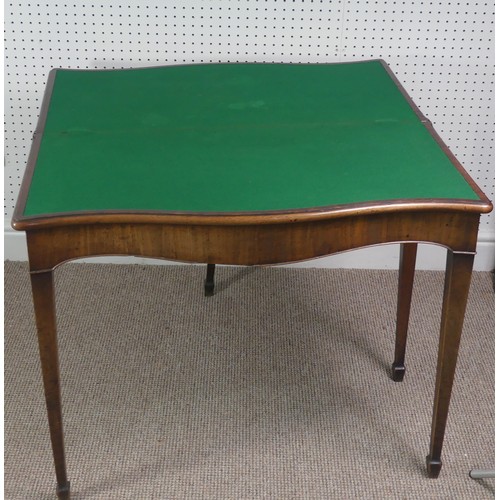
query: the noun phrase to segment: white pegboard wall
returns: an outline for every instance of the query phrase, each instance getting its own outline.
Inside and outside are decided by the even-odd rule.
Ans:
[[[494,189],[493,150],[494,125],[493,100],[494,76],[493,40],[494,32],[494,1],[430,1],[424,3],[404,0],[354,1],[203,0],[178,2],[167,1],[73,2],[38,2],[26,1],[6,2],[5,10],[5,216],[10,219],[17,196],[38,115],[48,72],[53,67],[84,68],[117,68],[176,64],[230,62],[293,62],[308,63],[383,58],[388,62],[412,97],[432,122],[445,141],[484,191],[492,198]],[[492,231],[493,216],[482,217],[482,230]]]

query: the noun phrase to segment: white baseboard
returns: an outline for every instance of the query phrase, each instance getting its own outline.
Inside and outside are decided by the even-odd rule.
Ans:
[[[399,265],[399,244],[388,244],[355,250],[317,259],[286,265],[292,267],[341,268],[376,269],[397,269]],[[25,233],[12,230],[10,226],[10,221],[5,221],[4,230],[4,260],[23,261],[28,261]],[[444,270],[445,266],[446,252],[444,248],[436,245],[420,244],[417,259],[417,269],[424,270]],[[474,271],[490,271],[494,269],[494,232],[480,232],[478,241],[477,252],[474,264]],[[125,264],[129,263],[142,264],[177,264],[176,262],[136,257],[123,257],[107,256],[79,260],[74,262],[95,262]]]

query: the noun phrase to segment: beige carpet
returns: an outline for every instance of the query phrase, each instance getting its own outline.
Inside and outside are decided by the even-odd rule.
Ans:
[[[393,349],[397,272],[387,271],[335,270],[272,268],[217,268],[215,297],[203,297],[204,267],[82,264],[67,264],[56,271],[61,367],[68,470],[74,499],[480,499],[494,497],[494,480],[474,481],[468,477],[469,468],[494,466],[494,299],[491,274],[474,274],[443,454],[443,468],[439,480],[426,479],[424,468],[430,431],[443,273],[417,272],[407,357],[407,373],[404,383],[394,383],[387,377]],[[6,263],[5,280],[5,499],[53,499],[55,483],[42,391],[27,268],[25,264]]]

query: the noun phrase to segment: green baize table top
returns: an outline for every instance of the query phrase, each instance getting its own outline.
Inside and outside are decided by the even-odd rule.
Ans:
[[[451,162],[410,106],[379,60],[365,62],[334,64],[208,64],[120,70],[57,70],[35,168],[23,216],[71,212],[121,210],[139,211],[235,212],[297,210],[346,204],[406,199],[459,199],[478,200],[478,196]]]

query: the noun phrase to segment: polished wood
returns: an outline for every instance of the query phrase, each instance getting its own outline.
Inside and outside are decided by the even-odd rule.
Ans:
[[[396,338],[394,360],[391,369],[392,379],[395,381],[402,381],[405,373],[405,363],[404,365],[407,339],[407,335],[414,278],[417,249],[417,243],[406,243],[400,245],[400,263],[398,293],[397,315],[396,328]]]
[[[38,337],[39,349],[50,434],[56,473],[57,487],[57,496],[62,499],[69,499],[69,482],[67,478],[65,460],[61,400],[56,324],[55,296],[54,291],[53,275],[51,271],[31,273],[31,282]]]
[[[229,225],[234,226],[305,222],[316,221],[354,216],[414,212],[452,212],[489,213],[492,209],[491,202],[486,200],[424,199],[378,201],[302,209],[259,212],[212,212],[208,213],[196,212],[170,212],[107,210],[96,212],[91,211],[56,213],[27,217],[23,215],[25,200],[20,196],[16,205],[12,221],[12,227],[17,230],[26,231],[34,229],[72,225],[105,224],[164,224],[197,226],[202,225]],[[23,184],[30,182],[30,175],[24,175]]]
[[[442,467],[441,455],[449,407],[462,329],[473,267],[474,255],[456,252],[449,250],[447,256],[447,262],[443,301],[435,390],[429,455],[427,457],[427,471],[430,477],[437,478]]]
[[[260,265],[299,261],[328,255],[356,248],[393,242],[424,242],[433,243],[464,252],[474,252],[479,218],[478,213],[460,212],[411,212],[407,211],[341,217],[309,221],[228,225],[174,224],[80,224],[27,230],[28,245],[37,249],[30,254],[30,265],[32,270],[49,270],[66,261],[85,257],[103,255],[132,255],[188,262],[241,265]]]

